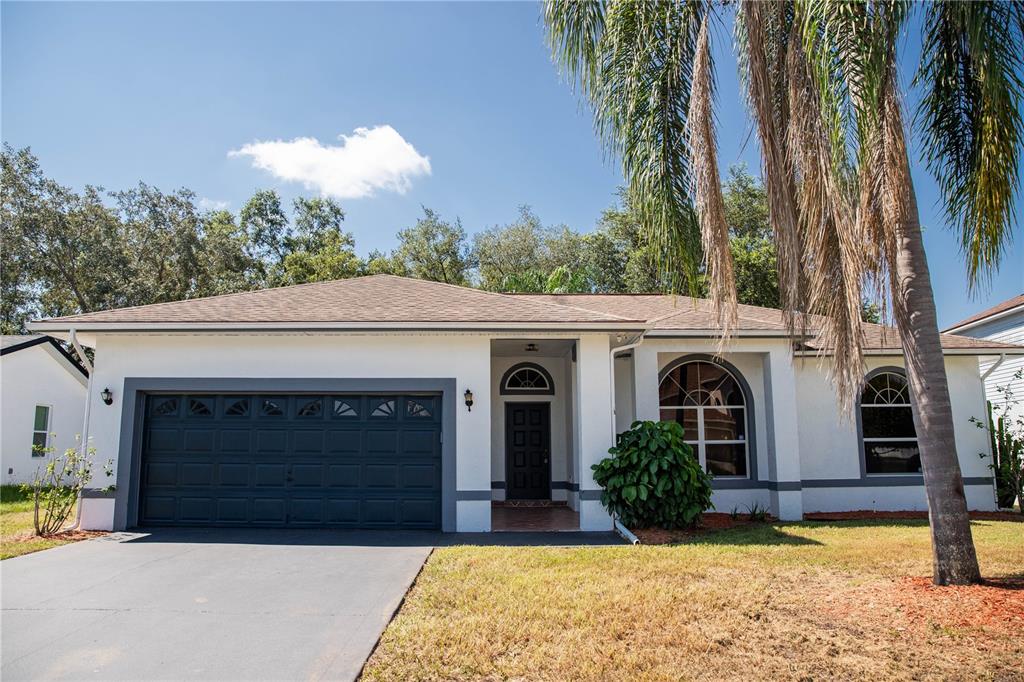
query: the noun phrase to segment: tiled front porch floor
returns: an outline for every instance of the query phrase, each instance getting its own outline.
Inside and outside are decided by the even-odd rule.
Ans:
[[[524,507],[504,506],[494,505],[492,509],[492,531],[497,532],[520,531],[579,531],[579,514],[573,511],[566,506]]]

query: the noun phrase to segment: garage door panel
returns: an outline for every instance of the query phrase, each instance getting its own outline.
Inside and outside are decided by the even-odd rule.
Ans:
[[[292,526],[300,527],[437,528],[440,524],[441,493],[440,398],[435,395],[395,396],[223,395],[189,394],[149,396],[147,403],[138,522],[157,525]]]
[[[214,465],[210,462],[185,462],[180,465],[179,482],[180,486],[195,486],[208,487],[214,484],[213,477]]]
[[[285,520],[285,499],[281,498],[256,498],[252,500],[252,520],[256,523],[262,523],[283,524]]]
[[[368,453],[384,453],[393,454],[398,452],[398,432],[393,430],[371,430],[366,433],[366,448]]]
[[[150,428],[147,435],[147,447],[152,452],[175,452],[181,449],[182,446],[180,430],[176,428]]]
[[[250,467],[249,463],[240,463],[222,462],[217,466],[218,474],[218,485],[225,487],[248,487],[250,484]]]
[[[223,453],[249,453],[251,445],[251,431],[244,429],[231,429],[223,429],[219,432],[220,440],[220,451]]]
[[[293,452],[297,454],[316,453],[321,453],[324,448],[324,434],[323,430],[298,430],[293,432],[293,437],[294,441]]]
[[[440,483],[440,467],[433,464],[404,464],[401,468],[401,474],[402,478],[401,483],[403,487],[415,489],[435,489],[439,487]]]
[[[398,466],[394,464],[366,464],[363,471],[362,485],[368,488],[393,488],[397,487],[398,481]]]
[[[266,430],[261,429],[256,431],[256,451],[258,454],[269,453],[284,454],[287,450],[288,436],[288,432],[282,429]]]
[[[358,464],[342,464],[338,465],[329,465],[327,468],[326,487],[349,488],[358,488],[360,485],[360,474],[361,466]]]
[[[178,464],[173,462],[148,462],[145,468],[144,484],[151,487],[172,487],[178,485],[177,472]]]
[[[179,499],[179,504],[178,515],[181,520],[187,522],[198,522],[207,523],[213,521],[214,500],[209,497],[198,497],[186,496]]]
[[[325,443],[325,451],[329,454],[346,456],[359,456],[363,448],[363,436],[362,431],[355,429],[333,429],[326,432]]]
[[[245,498],[219,498],[217,505],[217,521],[224,523],[243,524],[248,522],[249,518],[249,500]]]
[[[299,463],[291,465],[291,476],[290,480],[292,487],[300,487],[309,486],[322,487],[324,484],[324,465],[320,463],[310,464],[304,464]]]
[[[255,487],[271,487],[280,488],[285,486],[286,480],[286,466],[282,463],[278,464],[259,464],[255,466]]]

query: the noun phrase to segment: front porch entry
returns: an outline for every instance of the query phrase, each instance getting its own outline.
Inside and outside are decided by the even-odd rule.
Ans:
[[[576,340],[569,338],[543,338],[539,339],[495,339],[491,343],[492,450],[491,455],[492,491],[492,531],[579,530],[579,481],[577,462],[575,423],[577,406],[575,398]]]

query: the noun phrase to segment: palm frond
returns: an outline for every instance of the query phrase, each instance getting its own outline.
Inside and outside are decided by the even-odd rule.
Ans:
[[[926,89],[914,116],[924,159],[940,187],[949,222],[959,232],[971,287],[990,274],[998,265],[1013,232],[1008,227],[1014,219],[1024,131],[1022,74],[1024,70],[1024,7],[1018,2],[954,2],[943,0],[930,3],[925,13],[922,61],[914,82]]]
[[[717,145],[714,122],[714,77],[709,35],[709,18],[706,14],[702,21],[695,52],[692,87],[689,110],[687,116],[687,130],[690,146],[690,161],[694,179],[693,189],[707,273],[710,296],[715,306],[723,339],[727,338],[735,325],[737,314],[737,296],[730,243],[729,225],[726,218],[717,159]]]

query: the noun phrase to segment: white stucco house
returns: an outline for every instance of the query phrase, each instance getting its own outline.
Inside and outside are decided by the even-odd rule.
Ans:
[[[966,336],[978,339],[1020,345],[1024,345],[1024,294],[1009,299],[999,304],[959,322],[944,331],[947,333]],[[997,388],[1010,388],[1018,405],[1010,407],[1009,416],[1013,419],[1024,416],[1024,379],[1017,379],[1016,375],[1024,369],[1024,357],[1017,355],[999,355],[981,359],[980,368],[985,383],[987,399],[995,405],[1006,402],[1006,394]]]
[[[51,456],[41,452],[35,446],[54,449],[56,456],[79,445],[76,438],[82,431],[87,382],[85,370],[52,338],[40,335],[3,335],[0,350],[0,461],[4,484],[31,483],[37,470],[44,466]]]
[[[90,433],[100,458],[116,460],[116,492],[88,491],[83,510],[84,527],[106,529],[160,525],[315,526],[489,531],[494,500],[563,500],[576,511],[582,530],[607,530],[612,525],[590,471],[633,420],[678,419],[704,465],[715,474],[714,504],[721,511],[758,502],[785,520],[813,511],[926,508],[900,349],[893,330],[876,326],[869,329],[868,385],[856,419],[843,421],[814,334],[793,342],[778,310],[741,306],[738,331],[719,356],[711,308],[706,301],[662,295],[511,295],[390,276],[375,276],[85,314],[36,322],[31,328],[95,348]],[[995,509],[991,474],[977,454],[988,450],[986,435],[967,421],[985,408],[978,360],[1024,350],[1001,342],[946,335],[943,341],[967,500],[971,509]],[[109,389],[110,405],[99,399]]]

